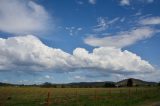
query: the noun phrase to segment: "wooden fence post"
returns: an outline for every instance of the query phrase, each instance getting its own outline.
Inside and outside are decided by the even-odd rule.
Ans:
[[[109,94],[111,98],[111,88],[109,88]]]
[[[119,92],[121,97],[122,92],[121,88],[119,88],[120,91]]]
[[[46,101],[45,106],[49,106],[50,104],[50,92],[48,92]]]
[[[76,102],[77,106],[79,105],[78,102],[78,93],[76,88]]]
[[[95,106],[96,106],[97,102],[97,92],[95,88],[95,96],[94,94],[95,98]]]
[[[129,99],[131,95],[131,88],[129,86],[129,97],[128,95]]]

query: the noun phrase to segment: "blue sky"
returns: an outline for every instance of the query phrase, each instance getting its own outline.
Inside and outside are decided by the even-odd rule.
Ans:
[[[118,81],[122,79],[132,77],[150,81],[160,81],[159,74],[160,76],[160,51],[159,47],[160,43],[160,15],[159,10],[160,0],[16,0],[11,2],[8,0],[1,0],[0,3],[0,81],[14,83],[23,83],[28,84],[48,82],[57,83],[79,82],[90,81]]]

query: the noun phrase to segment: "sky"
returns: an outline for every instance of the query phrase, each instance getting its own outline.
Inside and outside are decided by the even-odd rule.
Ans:
[[[136,78],[148,81],[153,81],[160,82],[160,48],[159,50],[160,42],[160,0],[13,0],[0,0],[0,82],[14,83],[19,84],[40,84],[45,82],[58,83],[105,81],[118,81],[127,78]]]

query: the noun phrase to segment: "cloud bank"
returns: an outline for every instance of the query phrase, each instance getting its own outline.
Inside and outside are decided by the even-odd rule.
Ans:
[[[38,4],[33,1],[27,0],[0,0],[0,31],[5,32],[16,34],[27,34],[41,32],[48,30],[48,27],[47,27],[50,22],[49,23],[50,17],[49,15],[46,11],[42,6]]]
[[[137,55],[126,50],[122,51],[123,50],[113,47],[103,47],[95,48],[92,53],[90,53],[86,50],[83,48],[76,48],[73,52],[73,54],[70,54],[63,51],[64,50],[49,47],[44,44],[36,37],[31,35],[26,35],[28,36],[10,37],[7,39],[0,38],[0,70],[3,71],[15,70],[24,71],[46,71],[50,70],[54,71],[58,70],[67,71],[71,71],[81,69],[88,69],[101,71],[113,73],[120,73],[124,72],[129,73],[137,73],[135,72],[141,73],[152,72],[154,69],[150,63],[146,61],[141,59],[141,57],[137,56]]]

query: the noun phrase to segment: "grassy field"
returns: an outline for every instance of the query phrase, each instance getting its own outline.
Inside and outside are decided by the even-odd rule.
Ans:
[[[150,103],[159,102],[160,100],[160,89],[155,87],[141,88],[143,87],[133,88],[48,88],[28,87],[0,87],[0,106],[148,106],[146,105]],[[46,101],[49,101],[49,105],[46,104]],[[49,98],[47,97],[48,93],[49,92]]]

